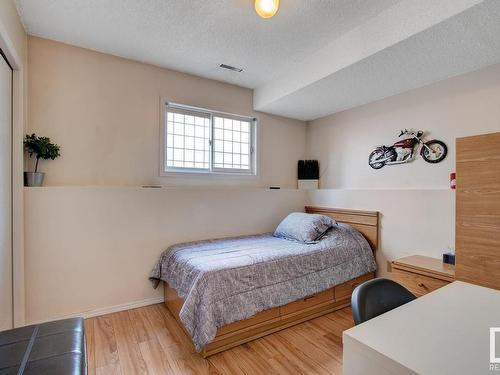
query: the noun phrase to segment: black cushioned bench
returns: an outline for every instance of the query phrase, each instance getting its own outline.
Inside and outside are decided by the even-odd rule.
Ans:
[[[0,332],[0,375],[22,374],[29,375],[74,375],[87,374],[86,354],[83,318],[74,318],[23,327],[6,331]]]

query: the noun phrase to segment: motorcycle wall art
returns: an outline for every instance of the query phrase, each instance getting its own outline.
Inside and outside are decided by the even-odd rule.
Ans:
[[[379,169],[387,165],[408,163],[414,160],[419,153],[426,162],[431,163],[438,163],[445,159],[448,151],[445,143],[438,140],[432,140],[426,141],[423,139],[424,131],[414,131],[405,129],[400,132],[399,137],[406,137],[390,146],[378,146],[369,156],[369,165],[374,169]]]

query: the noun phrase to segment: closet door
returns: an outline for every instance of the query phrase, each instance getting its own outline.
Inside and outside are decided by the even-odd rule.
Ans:
[[[500,290],[500,133],[489,134],[457,139],[456,170],[457,175],[456,210],[456,279]]]
[[[12,194],[11,192],[12,140],[12,71],[2,53],[0,59],[0,331],[11,328],[13,321],[12,288]]]

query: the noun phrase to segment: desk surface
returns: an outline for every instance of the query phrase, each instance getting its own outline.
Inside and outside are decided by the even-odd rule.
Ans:
[[[405,369],[408,373],[431,374],[493,374],[490,370],[490,327],[500,327],[500,291],[457,281],[398,308],[344,332],[344,344],[348,344],[345,350],[353,350],[360,355],[373,359],[374,363],[382,359],[387,372],[401,373],[401,369]]]

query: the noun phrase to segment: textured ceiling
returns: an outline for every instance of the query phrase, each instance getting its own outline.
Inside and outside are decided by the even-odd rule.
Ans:
[[[15,0],[28,33],[62,42],[254,89],[254,106],[256,110],[304,120],[311,120],[500,62],[500,0],[282,0],[280,12],[273,19],[263,20],[254,13],[252,0]],[[222,63],[244,68],[243,74],[217,68]]]
[[[461,74],[480,69],[489,65],[500,63],[500,0],[440,0],[438,8],[436,0],[420,0],[416,2],[409,0],[401,3],[340,38],[330,45],[311,57],[311,63],[297,64],[291,72],[258,88],[254,93],[254,106],[257,110],[304,120],[311,120],[420,87]],[[358,41],[366,35],[364,42]]]
[[[263,20],[255,13],[252,0],[46,0],[16,0],[17,6],[28,33],[74,45],[120,56],[251,88],[255,88],[279,76],[284,66],[294,60],[302,61],[329,42],[400,0],[283,0],[278,14],[273,19]],[[222,63],[244,68],[244,72],[239,74],[217,68]]]

